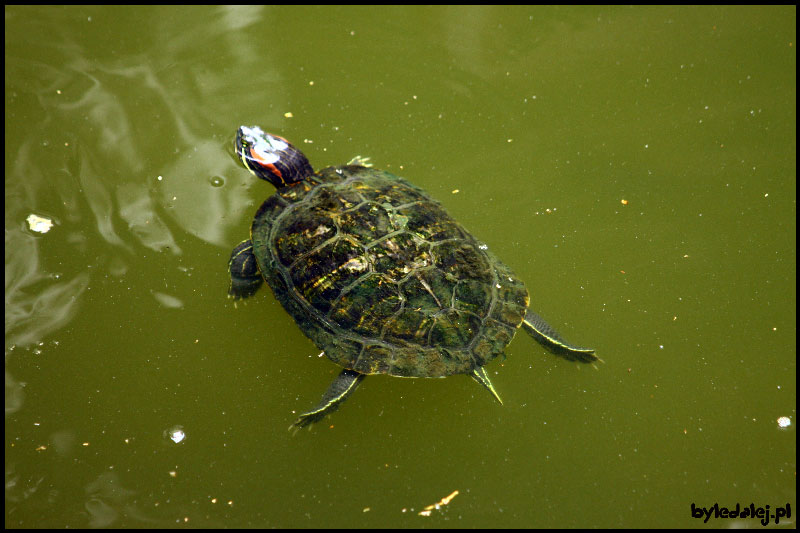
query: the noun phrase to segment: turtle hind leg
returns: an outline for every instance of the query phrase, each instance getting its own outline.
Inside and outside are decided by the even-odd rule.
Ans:
[[[229,297],[233,298],[237,300],[249,297],[259,289],[263,282],[263,278],[259,269],[256,258],[253,252],[252,241],[246,240],[237,245],[232,252],[229,260],[228,267],[231,282],[228,293]]]
[[[338,409],[341,404],[357,387],[366,375],[345,368],[334,380],[326,391],[318,405],[308,412],[301,414],[295,422],[290,426],[289,430],[297,430],[318,421]]]
[[[492,384],[484,367],[480,366],[476,366],[470,375],[472,378],[488,390],[501,405],[503,404],[502,400]]]
[[[598,360],[593,349],[572,345],[560,336],[541,316],[530,310],[528,310],[525,318],[522,323],[522,327],[538,342],[555,354],[570,360],[575,360],[583,362],[593,362]]]

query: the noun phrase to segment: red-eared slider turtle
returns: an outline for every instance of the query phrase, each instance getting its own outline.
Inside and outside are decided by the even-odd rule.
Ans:
[[[305,156],[285,139],[262,131],[259,127],[241,127],[236,136],[235,151],[247,169],[278,188],[256,211],[249,238],[233,250],[229,264],[231,297],[242,298],[253,295],[265,278],[274,294],[308,337],[335,363],[343,368],[316,407],[300,416],[291,427],[298,428],[315,422],[337,409],[367,374],[385,374],[401,377],[441,377],[456,374],[469,375],[500,399],[483,367],[502,352],[520,326],[551,351],[573,360],[588,362],[596,360],[593,350],[570,345],[528,307],[529,295],[524,283],[420,188],[393,174],[358,164],[327,167],[315,173]]]

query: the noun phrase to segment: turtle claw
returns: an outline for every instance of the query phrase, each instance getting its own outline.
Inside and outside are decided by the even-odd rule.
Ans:
[[[353,165],[362,166],[370,169],[373,165],[370,161],[371,157],[362,157],[361,155],[357,155],[350,160],[346,165]]]
[[[501,405],[503,405],[503,402],[499,395],[492,384],[484,367],[480,366],[475,367],[470,375],[476,381],[488,390]]]
[[[302,416],[297,419],[294,423],[290,425],[288,429],[292,434],[293,438],[303,427],[306,427],[310,432],[311,428],[311,421],[301,423]]]

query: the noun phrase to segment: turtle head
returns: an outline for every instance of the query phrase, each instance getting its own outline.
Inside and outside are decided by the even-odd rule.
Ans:
[[[242,126],[238,129],[235,141],[235,152],[245,167],[258,177],[271,183],[278,189],[300,181],[313,174],[313,170],[308,160],[303,153],[286,140],[281,137],[264,132],[257,126],[250,127]]]

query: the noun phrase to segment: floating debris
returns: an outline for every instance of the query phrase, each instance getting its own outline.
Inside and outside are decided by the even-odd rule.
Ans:
[[[791,421],[790,417],[782,416],[777,419],[778,426],[781,428],[786,428],[790,426],[791,426]]]
[[[418,515],[423,516],[431,516],[432,510],[437,510],[446,505],[449,504],[452,499],[459,494],[459,490],[455,490],[449,495],[443,498],[437,503],[426,506],[423,510],[418,513]]]
[[[170,440],[176,444],[180,444],[185,441],[186,435],[184,427],[180,425],[176,425],[169,429],[164,432],[164,437]]]
[[[29,229],[35,232],[42,233],[46,233],[53,227],[53,223],[51,219],[39,216],[34,214],[30,214],[26,220],[29,226]]]

